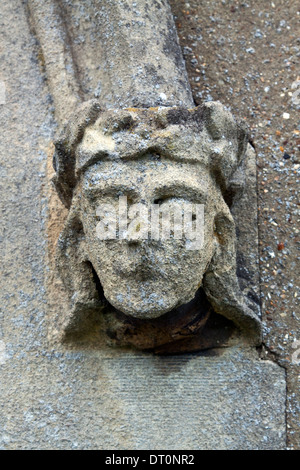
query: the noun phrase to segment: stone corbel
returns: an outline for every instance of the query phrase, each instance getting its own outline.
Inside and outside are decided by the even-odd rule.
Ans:
[[[106,41],[105,58],[107,76],[100,99],[87,99],[78,83],[80,65],[74,65],[74,53],[64,14],[56,2],[30,0],[30,7],[36,31],[42,47],[58,120],[62,129],[55,142],[53,183],[60,199],[66,208],[60,235],[56,242],[56,282],[64,292],[65,303],[56,316],[56,328],[66,342],[87,341],[97,346],[105,335],[110,344],[135,347],[166,354],[192,351],[241,343],[258,346],[262,340],[258,306],[246,292],[251,290],[251,279],[247,287],[237,275],[236,252],[244,246],[236,237],[236,220],[241,221],[244,201],[242,196],[249,165],[253,159],[246,127],[218,102],[209,102],[195,108],[193,102],[171,14],[165,2],[126,2],[126,8],[118,2],[104,1],[100,13],[104,19],[109,16],[109,27],[103,23],[102,37]],[[178,207],[189,203],[204,205],[203,245],[194,250],[187,249],[186,238],[152,239],[122,238],[101,239],[97,230],[97,209],[102,204],[116,204],[120,197],[127,197],[129,206],[136,204]],[[154,49],[147,60],[143,55],[146,37],[150,37],[156,24]],[[129,65],[133,56],[138,74],[131,73]],[[127,64],[122,62],[121,53],[128,58]],[[126,40],[120,43],[127,29]],[[158,14],[160,19],[158,27],[156,20]],[[131,26],[135,34],[129,34]]]

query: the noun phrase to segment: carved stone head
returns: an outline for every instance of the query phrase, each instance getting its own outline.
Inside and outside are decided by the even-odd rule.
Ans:
[[[84,316],[105,314],[105,307],[127,318],[131,326],[135,321],[155,324],[156,319],[179,318],[185,314],[181,306],[192,305],[195,298],[200,312],[207,298],[216,312],[231,320],[255,343],[259,343],[260,325],[258,318],[246,304],[240,292],[236,276],[235,225],[227,204],[237,187],[235,176],[243,165],[248,141],[246,129],[220,103],[210,102],[193,109],[165,108],[102,110],[97,100],[84,104],[65,128],[57,142],[54,158],[55,177],[54,183],[61,200],[69,210],[69,215],[58,243],[57,260],[61,277],[69,294],[72,312],[67,329],[79,329]],[[155,216],[153,206],[163,213],[167,209],[171,217],[188,207],[195,212],[197,207],[204,207],[204,218],[200,227],[194,221],[194,229],[201,230],[201,245],[194,247],[185,232],[176,237],[173,232],[164,237],[160,232],[154,236],[147,218],[149,231],[142,237],[140,232],[144,214]],[[113,218],[113,237],[102,237],[100,232],[106,228],[100,218],[105,215],[105,208],[115,214],[120,223],[120,211],[125,211],[131,223],[122,228],[126,231],[120,236],[121,229]],[[199,299],[199,289],[206,294]],[[138,203],[139,219],[135,212]],[[205,316],[202,311],[201,319],[202,323]],[[190,221],[193,226],[193,213]],[[162,230],[160,218],[158,224]]]

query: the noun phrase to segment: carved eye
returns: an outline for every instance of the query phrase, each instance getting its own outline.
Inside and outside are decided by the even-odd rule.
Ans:
[[[164,201],[164,199],[162,198],[158,198],[154,200],[154,204],[161,205]]]

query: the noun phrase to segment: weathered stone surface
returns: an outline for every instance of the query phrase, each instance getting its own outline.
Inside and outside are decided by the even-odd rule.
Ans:
[[[245,296],[251,300],[252,305],[256,304],[256,311],[260,312],[260,302],[258,244],[257,197],[256,162],[256,155],[253,147],[249,144],[247,148],[247,154],[244,162],[245,164],[242,172],[237,177],[237,181],[242,189],[242,191],[237,188],[231,206],[231,212],[235,221],[237,242],[236,250],[237,252],[237,274],[241,290]]]
[[[1,281],[0,406],[0,441],[2,449],[137,449],[141,448],[190,449],[236,448],[241,449],[283,449],[285,445],[285,389],[283,369],[268,361],[260,361],[253,350],[227,349],[222,356],[206,357],[194,355],[155,357],[150,354],[136,354],[104,347],[99,351],[78,347],[70,351],[66,346],[50,344],[47,334],[54,326],[49,320],[52,314],[45,288],[45,277],[50,266],[45,262],[47,237],[46,223],[47,207],[45,196],[46,153],[51,153],[51,142],[55,125],[52,119],[51,102],[42,73],[38,66],[36,43],[28,28],[23,3],[5,1],[0,3],[2,56],[1,79],[6,83],[7,103],[0,106],[1,136],[1,175],[6,183],[0,187],[2,216],[1,241],[2,277]],[[59,233],[58,225],[54,224],[52,233]],[[61,310],[61,304],[57,303],[57,318]]]
[[[97,352],[76,352],[42,351],[28,354],[5,370],[1,377],[7,383],[1,398],[5,402],[6,413],[1,415],[3,430],[0,439],[2,448],[17,449],[142,449],[159,450],[232,449],[285,449],[284,398],[285,381],[284,372],[271,362],[260,362],[248,352],[232,349],[220,356],[204,357],[195,355],[171,357],[154,357],[150,355],[116,354]]]
[[[57,110],[56,114],[58,121],[62,122],[62,116],[74,113],[74,102],[91,96],[92,88],[87,86],[87,73],[90,83],[101,76],[101,86],[104,90],[103,94],[95,92],[94,96],[99,96],[101,106],[119,108],[137,103],[143,106],[162,104],[176,105],[180,103],[193,104],[180,51],[178,47],[176,33],[169,7],[163,2],[149,3],[124,3],[113,0],[108,0],[101,4],[101,8],[92,1],[87,7],[76,3],[62,2],[59,9],[48,0],[44,4],[31,0],[29,4],[34,26],[41,43],[50,84]],[[240,249],[238,258],[240,279],[248,271],[248,283],[247,287],[241,282],[252,308],[258,313],[259,309],[254,291],[254,281],[256,268],[253,264],[257,248],[257,232],[255,226],[248,224],[251,230],[239,242],[241,248],[245,242],[253,255],[242,257]],[[149,35],[152,39],[155,35],[155,50],[158,54],[151,66],[156,75],[156,81],[151,74],[145,71],[137,76],[131,73],[132,56],[135,65],[148,66],[150,58],[146,58],[138,44],[146,43],[145,39]],[[237,220],[242,211],[240,201],[240,191],[236,191],[235,184],[238,190],[244,184],[240,180],[245,174],[240,167],[241,176],[237,176],[226,196],[230,201],[233,197],[231,190],[236,194],[233,210]],[[92,119],[93,110],[89,117],[89,107],[85,106],[78,121],[72,118],[74,125],[72,130],[76,136],[85,119]],[[209,132],[216,140],[222,127],[222,115],[218,122],[215,118]],[[247,193],[252,199],[253,214],[255,214],[255,188],[247,183]],[[62,211],[58,210],[58,216],[52,225],[63,226]],[[219,282],[213,290],[219,289],[221,299],[225,296]],[[216,300],[210,291],[211,303],[220,304],[220,300]],[[67,186],[72,186],[72,172],[71,168]],[[122,84],[121,88],[116,80],[116,69]],[[166,78],[161,81],[157,77],[158,71]],[[67,197],[60,185],[60,197]],[[169,98],[162,100],[161,93]],[[128,28],[135,32],[128,35]],[[55,74],[57,62],[59,73]],[[155,21],[159,11],[159,22]],[[251,239],[251,245],[245,240]],[[90,275],[85,268],[86,276]],[[101,25],[97,23],[101,17]],[[238,291],[233,285],[231,289]],[[221,171],[224,177],[224,167]],[[142,20],[136,21],[137,16]],[[83,34],[78,36],[79,31]]]
[[[193,106],[193,100],[172,14],[167,0],[146,0],[135,2],[128,0],[89,0],[89,2],[61,0],[58,5],[52,0],[29,0],[33,26],[38,36],[43,52],[43,61],[46,66],[51,92],[54,99],[57,119],[61,123],[68,119],[77,101],[98,98],[104,107],[118,109],[131,106],[138,107],[161,106]]]
[[[99,103],[93,101],[83,105],[76,113],[56,143],[54,166],[56,173],[53,179],[62,201],[69,209],[67,222],[58,242],[58,267],[70,300],[68,310],[72,311],[72,320],[66,329],[78,331],[81,327],[77,317],[98,308],[95,317],[105,315],[104,298],[118,311],[137,319],[149,321],[192,301],[201,285],[216,312],[233,321],[254,344],[261,344],[259,318],[248,308],[241,295],[236,275],[235,250],[235,226],[226,201],[229,194],[232,199],[241,185],[236,173],[243,172],[247,146],[247,131],[220,103],[206,103],[197,108],[155,108],[145,109],[129,108],[121,110],[102,111]],[[195,249],[184,229],[180,237],[164,237],[160,226],[156,238],[149,224],[149,215],[154,203],[157,210],[183,213],[186,203],[204,206],[204,218],[196,223],[197,238],[202,230],[201,243]],[[125,218],[140,204],[139,212],[145,208],[144,221],[139,214],[139,233],[128,234],[125,220],[125,234],[120,236],[121,222],[117,223],[120,213],[120,197],[125,199]],[[105,211],[112,211],[115,216],[113,232],[106,238]],[[202,311],[201,295],[193,308]],[[97,282],[104,295],[97,293]],[[101,219],[96,219],[102,206]],[[190,331],[193,337],[198,329]]]

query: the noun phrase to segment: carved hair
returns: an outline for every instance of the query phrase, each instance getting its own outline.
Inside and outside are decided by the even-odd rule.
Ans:
[[[171,108],[127,109],[115,112],[103,110],[97,100],[91,100],[80,106],[72,118],[63,129],[55,143],[55,151],[53,159],[53,165],[56,172],[53,182],[62,201],[67,208],[71,206],[73,194],[80,172],[76,164],[76,151],[83,138],[86,129],[93,124],[102,115],[106,134],[111,135],[127,129],[134,129],[138,124],[134,117],[138,115],[139,121],[147,121],[147,126],[156,129],[165,129],[171,126],[183,127],[188,126],[190,133],[197,135],[204,130],[210,140],[209,147],[209,156],[208,166],[217,181],[226,200],[241,186],[241,181],[233,178],[237,171],[243,164],[248,141],[248,135],[245,125],[241,122],[236,120],[230,112],[219,102],[209,102],[190,110],[183,108]],[[181,158],[167,151],[163,143],[156,139],[149,144],[147,151],[152,151],[162,154],[167,158],[175,160]],[[89,164],[101,159],[102,155],[91,156]],[[225,150],[219,144],[225,141],[233,147]],[[137,154],[142,155],[141,150]]]

